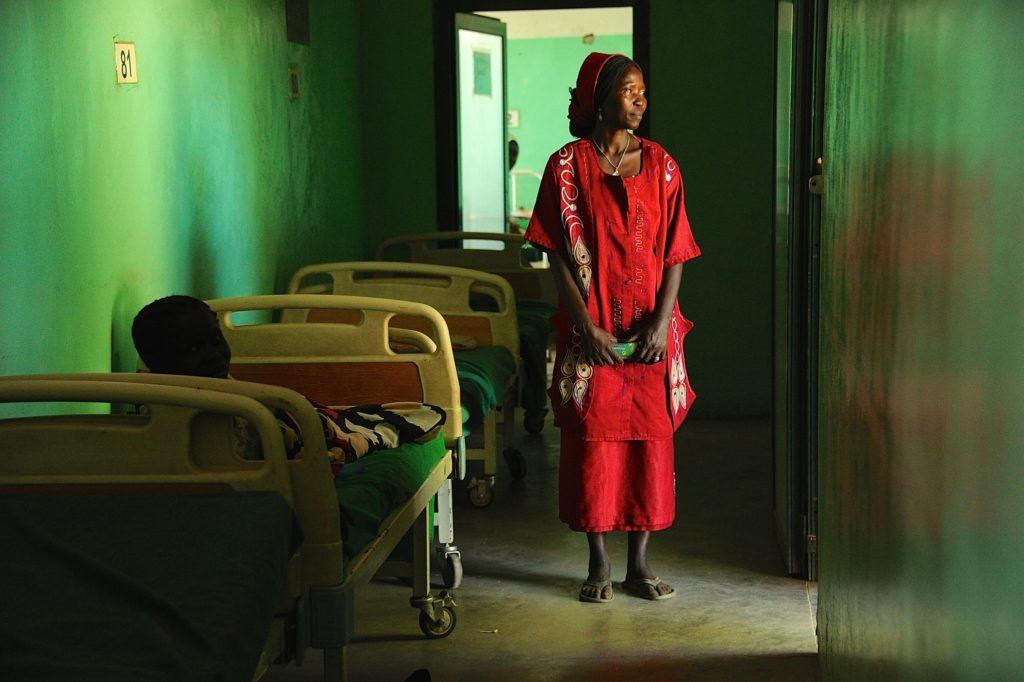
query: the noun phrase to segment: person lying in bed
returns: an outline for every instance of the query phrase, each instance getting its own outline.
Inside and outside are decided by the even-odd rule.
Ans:
[[[132,327],[133,342],[142,361],[154,373],[228,379],[232,351],[221,331],[216,315],[204,301],[186,295],[173,295],[151,302],[136,315]],[[369,405],[340,410],[331,409],[307,398],[316,410],[321,422],[329,456],[336,475],[342,465],[375,450],[396,447],[399,443],[418,439],[440,427],[445,421],[445,412],[436,406],[426,405],[400,413],[378,405]],[[287,456],[292,459],[301,449],[298,426],[288,414],[277,409],[275,413],[282,433]],[[248,424],[237,423],[236,428],[236,445],[240,456],[247,459],[259,459],[258,441]]]

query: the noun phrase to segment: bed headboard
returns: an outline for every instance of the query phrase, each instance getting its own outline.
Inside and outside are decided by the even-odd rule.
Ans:
[[[108,414],[52,415],[0,419],[0,486],[24,485],[159,484],[171,486],[178,484],[223,489],[276,491],[290,503],[292,496],[282,443],[274,417],[263,405],[249,397],[173,386],[121,384],[78,379],[13,377],[0,379],[0,403],[109,403],[146,405],[146,414],[126,415]],[[209,441],[196,436],[193,421],[210,414],[243,417],[256,429],[266,454],[263,461],[242,461],[227,450],[212,454]]]
[[[145,405],[145,414],[122,415],[114,414],[64,415],[0,419],[0,487],[9,489],[41,484],[58,489],[70,487],[87,492],[90,487],[101,491],[138,489],[145,493],[227,489],[275,491],[291,504],[302,529],[301,570],[298,557],[294,561],[286,591],[297,597],[303,584],[334,585],[341,582],[341,539],[338,503],[319,419],[311,405],[298,393],[279,387],[231,380],[155,374],[87,373],[63,375],[35,375],[0,379],[0,402],[103,402]],[[235,416],[247,420],[259,434],[263,457],[260,461],[239,460],[232,445]],[[299,428],[304,447],[298,457],[287,461],[274,408],[289,413]]]
[[[496,274],[508,280],[519,300],[539,300],[556,307],[558,303],[557,290],[546,260],[536,263],[523,262],[523,248],[528,244],[522,235],[476,232],[448,231],[399,236],[382,242],[376,251],[375,259],[379,261],[408,259],[409,262],[468,268]],[[488,242],[496,248],[467,248],[463,246],[464,240]]]
[[[236,379],[283,386],[324,404],[335,406],[413,401],[431,403],[446,410],[445,439],[452,445],[462,436],[461,404],[457,377],[447,326],[438,312],[423,304],[364,297],[305,294],[257,296],[206,301],[218,316],[224,335],[232,349],[231,373]],[[236,325],[231,316],[243,311],[281,311],[282,322]],[[388,326],[398,317],[419,320],[430,334]],[[314,325],[300,321],[321,311],[339,316],[338,321]],[[397,340],[411,349],[397,354],[391,346]]]
[[[313,279],[327,277],[331,284],[311,290],[348,295],[361,295],[420,303],[436,309],[443,317],[451,334],[472,337],[481,345],[498,345],[507,348],[515,358],[519,358],[519,336],[514,293],[508,281],[497,275],[486,272],[448,266],[393,262],[341,262],[311,265],[301,268],[293,277],[289,286],[289,292],[304,291]],[[427,333],[421,322],[403,317],[395,321],[397,325]],[[494,310],[479,310],[476,303],[476,297],[484,297],[493,303]],[[336,319],[322,313],[311,313],[307,319],[311,322],[331,321]]]

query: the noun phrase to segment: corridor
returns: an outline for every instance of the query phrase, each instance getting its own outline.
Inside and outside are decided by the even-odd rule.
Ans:
[[[818,662],[808,583],[785,577],[771,528],[770,425],[767,421],[691,420],[677,434],[678,513],[675,526],[652,541],[652,563],[663,578],[677,588],[677,598],[659,604],[641,601],[619,591],[609,605],[582,604],[575,599],[586,563],[586,541],[557,521],[557,431],[549,422],[541,437],[522,436],[521,445],[531,469],[521,484],[500,477],[494,505],[484,510],[456,508],[456,537],[464,556],[465,580],[457,594],[459,626],[449,639],[426,642],[416,626],[416,612],[407,606],[408,588],[388,580],[360,594],[356,640],[348,649],[353,680],[400,681],[417,668],[428,667],[434,680],[623,680],[817,680]],[[265,680],[319,680],[319,661],[314,657],[302,668],[271,668]],[[617,534],[611,544],[615,581],[621,580],[625,555],[625,534]]]

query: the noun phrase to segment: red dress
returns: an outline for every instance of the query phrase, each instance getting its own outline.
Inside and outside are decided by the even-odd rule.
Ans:
[[[659,530],[672,524],[675,510],[673,433],[683,421],[694,398],[686,372],[682,341],[692,326],[675,305],[669,326],[666,359],[650,365],[629,362],[616,366],[590,366],[580,355],[580,338],[563,303],[552,320],[557,338],[556,365],[549,394],[558,426],[562,429],[559,492],[560,518],[576,531],[597,532],[611,530]],[[627,179],[601,171],[597,152],[589,139],[571,142],[550,157],[525,238],[543,249],[560,252],[574,274],[592,321],[621,339],[628,336],[635,324],[653,312],[666,268],[700,255],[685,212],[683,182],[676,162],[657,143],[637,138],[641,145],[641,172]]]

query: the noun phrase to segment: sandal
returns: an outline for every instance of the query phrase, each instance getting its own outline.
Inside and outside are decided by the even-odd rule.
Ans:
[[[615,596],[611,594],[606,598],[601,596],[606,588],[611,588],[612,584],[610,580],[586,580],[584,582],[579,595],[579,601],[591,603],[603,603],[611,601]],[[582,588],[587,586],[595,588],[595,596],[584,594]]]
[[[622,581],[620,584],[624,591],[633,596],[650,600],[663,600],[675,597],[675,591],[672,587],[668,589],[672,590],[664,594],[659,593],[658,587],[663,584],[667,586],[661,579],[656,577],[652,579],[648,578],[640,578],[627,581]]]

